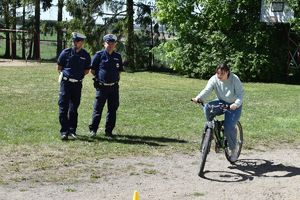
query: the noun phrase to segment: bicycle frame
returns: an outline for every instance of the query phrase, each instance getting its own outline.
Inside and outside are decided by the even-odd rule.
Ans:
[[[227,110],[228,111],[229,106],[225,105],[224,107],[224,104],[221,103],[217,106],[211,106],[211,110],[210,112],[212,113],[211,120],[206,122],[205,125],[206,128],[204,129],[210,128],[212,131],[212,136],[216,137],[215,138],[215,142],[218,148],[220,148],[225,149],[227,146],[225,141],[225,137],[221,129],[224,123],[224,120],[220,121],[215,118],[217,116],[214,112],[214,109],[218,109],[221,107],[222,110],[223,108],[223,112],[224,114]],[[204,103],[200,104],[204,107]],[[213,140],[213,137],[210,139]]]
[[[226,158],[229,162],[233,164],[235,161],[231,161],[232,151],[227,147],[227,143],[226,138],[224,134],[224,130],[221,129],[224,128],[224,120],[219,121],[216,117],[217,115],[221,115],[223,111],[223,114],[228,111],[229,113],[229,106],[222,103],[221,102],[218,106],[212,105],[206,105],[210,107],[210,112],[211,116],[209,116],[209,120],[205,123],[205,128],[202,137],[202,139],[200,147],[200,170],[198,174],[201,178],[202,177],[207,156],[210,150],[212,140],[215,139],[215,151],[218,153],[220,149],[224,149],[225,154]],[[242,128],[240,122],[238,122],[236,126],[237,132],[238,137],[239,135],[239,140],[237,141],[239,146],[238,153],[238,157],[239,155],[242,147],[243,139],[243,135]],[[201,101],[197,103],[201,103],[202,107],[204,107],[204,105]],[[220,107],[222,111],[221,113],[220,111]]]

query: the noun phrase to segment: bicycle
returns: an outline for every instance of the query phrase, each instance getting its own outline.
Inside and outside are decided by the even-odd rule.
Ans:
[[[220,104],[216,106],[212,105],[208,105],[210,110],[211,116],[211,120],[207,121],[205,125],[204,131],[202,135],[202,139],[200,147],[200,169],[198,175],[198,176],[202,177],[203,175],[206,159],[211,147],[211,143],[214,138],[215,140],[215,149],[216,153],[220,153],[220,149],[224,149],[226,159],[232,164],[236,163],[230,159],[233,152],[229,149],[226,138],[224,134],[224,120],[220,120],[216,119],[217,113],[216,115],[216,110],[221,108],[224,114],[226,112],[230,112],[229,106],[221,103]],[[237,139],[236,143],[238,149],[237,156],[238,158],[241,152],[243,143],[243,132],[241,123],[238,121],[236,125]],[[203,106],[204,108],[204,106],[203,102],[196,102]]]

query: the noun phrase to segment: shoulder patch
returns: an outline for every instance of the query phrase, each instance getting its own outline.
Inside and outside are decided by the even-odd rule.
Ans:
[[[105,51],[101,50],[99,51],[97,51],[96,54],[101,54]]]
[[[68,52],[72,50],[72,48],[67,48],[66,47],[65,52]]]

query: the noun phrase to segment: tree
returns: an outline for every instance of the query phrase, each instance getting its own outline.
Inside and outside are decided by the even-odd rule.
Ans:
[[[232,71],[236,73],[245,81],[280,81],[284,80],[286,74],[287,46],[287,42],[282,40],[286,35],[285,31],[289,24],[277,24],[270,26],[259,21],[260,5],[260,1],[228,0],[229,1],[211,0],[188,0],[184,1],[170,0],[157,0],[157,4],[158,10],[157,15],[159,20],[167,25],[170,30],[174,29],[176,32],[176,38],[161,45],[157,50],[164,60],[168,60],[172,68],[177,70],[192,77],[197,77],[206,78],[210,77],[218,63],[223,62],[228,62],[231,66]],[[299,9],[299,3],[293,0],[297,13]]]
[[[3,12],[5,27],[6,29],[10,29],[10,20],[9,7],[10,1],[8,0],[3,0]],[[7,58],[11,57],[10,56],[10,36],[9,32],[7,32],[5,33],[6,37],[6,45],[4,57]]]
[[[26,43],[25,34],[23,31],[22,36],[22,59],[28,59],[24,57],[26,57]],[[26,16],[25,18],[26,11],[25,13],[26,8],[25,10],[26,6],[25,8],[26,3],[27,2],[23,1],[22,10],[22,28],[24,29],[26,21]]]
[[[101,39],[104,33],[104,28],[100,25],[96,25],[96,21],[95,18],[102,17],[103,13],[102,6],[105,0],[94,0],[96,1],[88,0],[77,0],[79,1],[71,0],[67,0],[66,4],[66,8],[69,13],[73,18],[68,24],[68,28],[67,37],[70,37],[70,33],[74,31],[78,31],[84,33],[87,37],[85,46],[91,53],[95,53],[97,51],[102,48],[102,41]],[[84,26],[81,25],[84,24]]]
[[[35,9],[35,13],[34,30],[34,44],[33,55],[33,59],[38,60],[40,60],[41,59],[40,54],[40,0],[34,0]]]
[[[134,43],[135,39],[134,30],[134,0],[93,0],[67,0],[66,6],[70,14],[73,18],[68,25],[68,37],[71,31],[81,31],[87,36],[86,45],[87,49],[92,53],[94,53],[103,47],[103,43],[101,39],[103,35],[109,32],[117,35],[118,39],[126,38],[125,43],[125,56],[126,66],[132,71],[136,70],[136,66],[135,59],[137,59],[135,52]],[[100,17],[104,20],[104,24],[97,24],[95,19]],[[110,10],[107,14],[103,9],[104,1],[106,6]],[[117,47],[122,48],[123,45],[120,39]],[[84,29],[82,28],[81,24],[85,24]],[[123,10],[125,6],[126,10]]]
[[[51,4],[52,0],[34,0],[35,11],[34,24],[34,46],[33,55],[33,59],[38,60],[42,59],[41,58],[40,53],[40,13],[41,15],[40,11],[41,11],[40,7],[41,1],[42,3],[42,7],[44,11],[51,7]]]
[[[1,1],[0,2],[0,16],[4,17],[3,16],[4,10],[3,7],[3,3],[5,2]],[[3,25],[0,21],[0,27],[3,27]]]
[[[63,39],[62,22],[63,10],[64,4],[64,0],[58,0],[58,5],[57,3],[58,8],[57,23],[57,29],[56,27],[57,33],[57,50],[56,52],[57,58],[61,52],[63,48]]]
[[[15,30],[16,30],[16,14],[17,4],[17,0],[13,0],[12,3],[12,29]],[[12,40],[12,49],[11,58],[15,59],[16,57],[16,42],[17,36],[16,32],[13,32],[11,42]]]
[[[137,17],[135,20],[135,24],[140,26],[140,31],[135,34],[135,39],[134,43],[137,48],[135,50],[135,63],[138,68],[152,70],[154,61],[154,57],[151,51],[154,45],[154,32],[153,28],[152,7],[148,5],[142,3],[138,3],[137,5],[136,3],[137,11]],[[154,29],[158,31],[158,24],[155,24]]]
[[[133,0],[128,0],[126,1],[127,9],[126,7],[127,13],[126,12],[127,24],[127,32],[126,51],[126,55],[129,69],[135,70],[134,55],[134,48],[133,44],[134,38],[134,24],[133,17],[134,13],[133,4]]]

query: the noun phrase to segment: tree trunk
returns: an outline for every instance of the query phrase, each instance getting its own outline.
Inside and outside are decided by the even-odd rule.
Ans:
[[[12,35],[12,53],[11,58],[14,59],[16,58],[16,45],[17,33],[18,32],[14,31]],[[12,9],[13,14],[12,21],[12,29],[14,30],[16,30],[16,4],[17,4],[16,0],[14,0],[12,6],[13,6]]]
[[[25,38],[25,34],[23,31],[22,36],[22,59],[25,59],[26,55],[25,56],[26,52],[26,43]],[[22,26],[24,30],[25,27],[25,2],[23,2],[23,6],[22,21]]]
[[[153,28],[152,13],[150,12],[151,21],[150,25],[150,29],[151,43],[150,48],[151,50],[154,46],[154,42],[153,37],[154,39]],[[151,70],[153,66],[154,58],[152,57],[154,57],[151,51],[149,51],[149,60],[148,69]]]
[[[63,39],[62,22],[63,12],[64,0],[58,0],[58,10],[57,27],[57,49],[56,54],[58,59],[58,55],[59,56],[61,52],[63,47],[62,48],[63,44]]]
[[[35,14],[34,29],[34,46],[33,55],[33,59],[38,60],[42,59],[40,57],[40,0],[35,0]]]
[[[33,40],[31,37],[29,45],[29,51],[27,59],[32,59],[33,55],[32,57],[33,44]]]
[[[3,3],[4,20],[5,24],[5,28],[8,29],[10,28],[10,24],[9,9],[9,5],[7,0],[4,0]],[[6,38],[6,45],[4,57],[6,58],[10,58],[10,34],[9,32],[5,32]]]
[[[133,0],[127,0],[127,34],[126,51],[126,55],[129,69],[134,70],[135,70],[134,55],[134,45],[133,41],[134,39],[134,30],[133,17],[134,13],[133,4]]]

